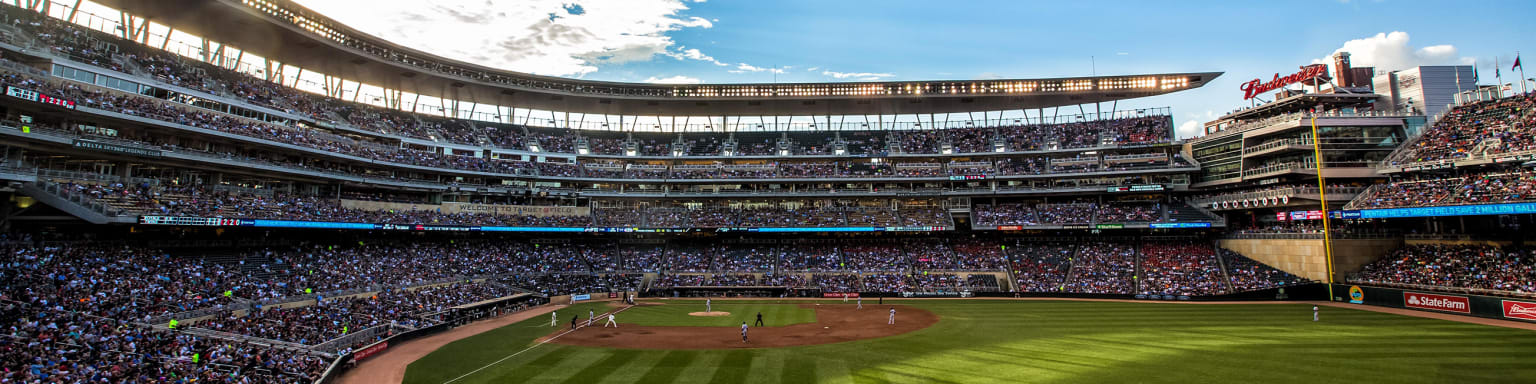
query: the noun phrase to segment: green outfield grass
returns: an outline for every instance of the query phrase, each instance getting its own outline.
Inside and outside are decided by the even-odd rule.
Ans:
[[[552,382],[557,383],[635,382],[644,383],[874,383],[897,382],[986,383],[1166,382],[1177,383],[1483,383],[1536,382],[1536,332],[1337,308],[1323,308],[1323,321],[1313,323],[1309,305],[1184,305],[1178,304],[1048,301],[896,300],[940,314],[941,322],[925,330],[882,339],[804,347],[715,351],[643,351],[545,344],[466,377],[454,383]],[[405,383],[440,384],[527,348],[533,340],[550,332],[547,315],[455,342],[410,365]],[[674,301],[667,305],[647,308],[642,317],[621,313],[620,319],[657,321],[657,325],[684,325],[695,320],[666,319],[701,309]],[[561,311],[562,327],[572,314],[606,306],[588,303]],[[772,304],[719,302],[715,305],[766,306]]]

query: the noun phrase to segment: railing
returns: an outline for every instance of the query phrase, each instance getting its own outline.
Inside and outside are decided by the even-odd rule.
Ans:
[[[1269,233],[1259,232],[1245,233],[1241,232],[1228,234],[1223,237],[1225,239],[1324,239],[1323,233],[1319,232],[1279,232]],[[1393,232],[1345,232],[1333,230],[1330,237],[1335,240],[1348,239],[1389,239],[1398,238],[1401,234]]]
[[[1220,195],[1191,199],[1190,204],[1204,206],[1214,202],[1227,201],[1234,201],[1303,195],[1319,194],[1318,187],[1299,186],[1291,187]],[[1328,194],[1358,195],[1364,188],[1360,187],[1338,186],[1331,186],[1326,189]]]
[[[1358,118],[1381,117],[1405,117],[1418,116],[1412,114],[1397,112],[1374,111],[1360,112],[1329,111],[1322,113],[1300,112],[1290,113],[1234,125],[1215,133],[1194,139],[1194,141],[1202,141],[1225,137],[1265,127],[1285,121],[1308,119],[1313,117],[1322,118]]]
[[[143,185],[156,186],[160,184],[159,179],[153,179],[102,174],[85,172],[63,170],[45,169],[36,169],[37,177],[53,180],[61,179],[66,180],[105,183],[117,183],[127,185]]]
[[[1399,288],[1404,288],[1431,291],[1472,294],[1495,296],[1525,298],[1536,298],[1536,292],[1521,292],[1476,288],[1456,287],[1403,283],[1379,281],[1360,278],[1358,274],[1352,274],[1345,280],[1353,284],[1372,285]]]
[[[1359,193],[1347,203],[1344,205],[1343,209],[1359,209],[1359,206],[1363,204],[1373,196],[1377,190],[1385,186],[1387,184],[1376,184],[1368,187]]]
[[[1243,169],[1242,176],[1246,178],[1255,176],[1300,169],[1314,169],[1316,164],[1309,162],[1304,163],[1300,162],[1291,162],[1289,163],[1275,164],[1263,166],[1255,168]]]
[[[354,332],[311,346],[310,348],[318,351],[333,352],[337,352],[352,345],[370,343],[396,333],[397,332],[406,332],[416,329],[409,327],[392,323],[381,325]]]
[[[1279,147],[1296,145],[1303,146],[1311,146],[1311,140],[1297,139],[1282,139],[1270,141],[1251,147],[1246,147],[1242,150],[1244,155],[1260,152]]]
[[[1468,163],[1491,161],[1493,158],[1536,155],[1536,149],[1511,152],[1495,152],[1467,153],[1465,157],[1450,158],[1404,163],[1398,163],[1389,161],[1385,161],[1379,164],[1379,167],[1383,169],[1400,168],[1407,168],[1420,166],[1441,165],[1448,164],[1457,166]]]
[[[69,202],[73,203],[109,217],[123,216],[124,212],[118,209],[97,201],[89,197],[71,191],[59,184],[39,180],[36,184],[44,191],[64,199]]]

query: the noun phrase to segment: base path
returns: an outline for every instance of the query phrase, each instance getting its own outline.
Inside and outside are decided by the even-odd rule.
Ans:
[[[817,322],[777,327],[751,327],[748,334],[750,342],[742,343],[739,327],[642,326],[623,324],[618,328],[584,328],[550,341],[554,344],[633,349],[674,350],[679,349],[697,350],[716,349],[765,348],[826,344],[892,336],[924,329],[938,322],[940,318],[928,311],[897,304],[896,325],[887,325],[890,306],[859,310],[853,306],[797,304],[803,307],[815,309]]]
[[[402,383],[405,371],[409,364],[452,342],[528,319],[537,317],[567,306],[562,304],[535,307],[516,313],[484,321],[480,321],[422,338],[391,346],[382,353],[364,360],[335,380],[334,383],[355,384]]]

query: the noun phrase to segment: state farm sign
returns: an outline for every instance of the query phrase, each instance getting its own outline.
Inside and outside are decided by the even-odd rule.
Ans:
[[[1502,302],[1504,317],[1525,320],[1536,321],[1536,303],[1516,301],[1504,300]]]
[[[1244,100],[1251,99],[1261,94],[1299,82],[1309,81],[1326,75],[1327,67],[1322,64],[1311,64],[1313,65],[1301,66],[1299,72],[1282,77],[1277,73],[1270,81],[1265,82],[1261,79],[1255,79],[1241,85],[1240,89],[1245,92]]]
[[[1470,313],[1470,306],[1468,298],[1461,296],[1456,296],[1408,292],[1404,292],[1404,302],[1406,307],[1451,312],[1466,313]]]

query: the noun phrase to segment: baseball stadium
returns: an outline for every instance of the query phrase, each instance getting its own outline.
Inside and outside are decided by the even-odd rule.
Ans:
[[[907,81],[891,74],[823,72],[828,82],[724,59],[726,53],[751,47],[669,50],[657,57],[773,80],[670,83],[589,79],[448,56],[365,31],[322,11],[314,0],[7,0],[0,3],[0,278],[0,383],[1046,383],[1119,382],[1536,383],[1536,249],[1536,163],[1536,99],[1515,53],[1489,69],[1481,58],[1388,67],[1377,51],[1354,46],[1240,75],[1231,67],[1100,75],[1099,56],[1086,71],[1039,76]],[[555,27],[643,2],[620,5],[561,3],[538,24]],[[1243,106],[1224,114],[1173,109],[1191,99]],[[725,2],[658,0],[671,12]],[[579,44],[599,36],[572,32],[548,45]],[[696,29],[727,23],[694,16],[683,23]],[[462,8],[418,2],[423,15]],[[488,16],[452,11],[466,26]],[[617,50],[587,60],[612,64]]]

